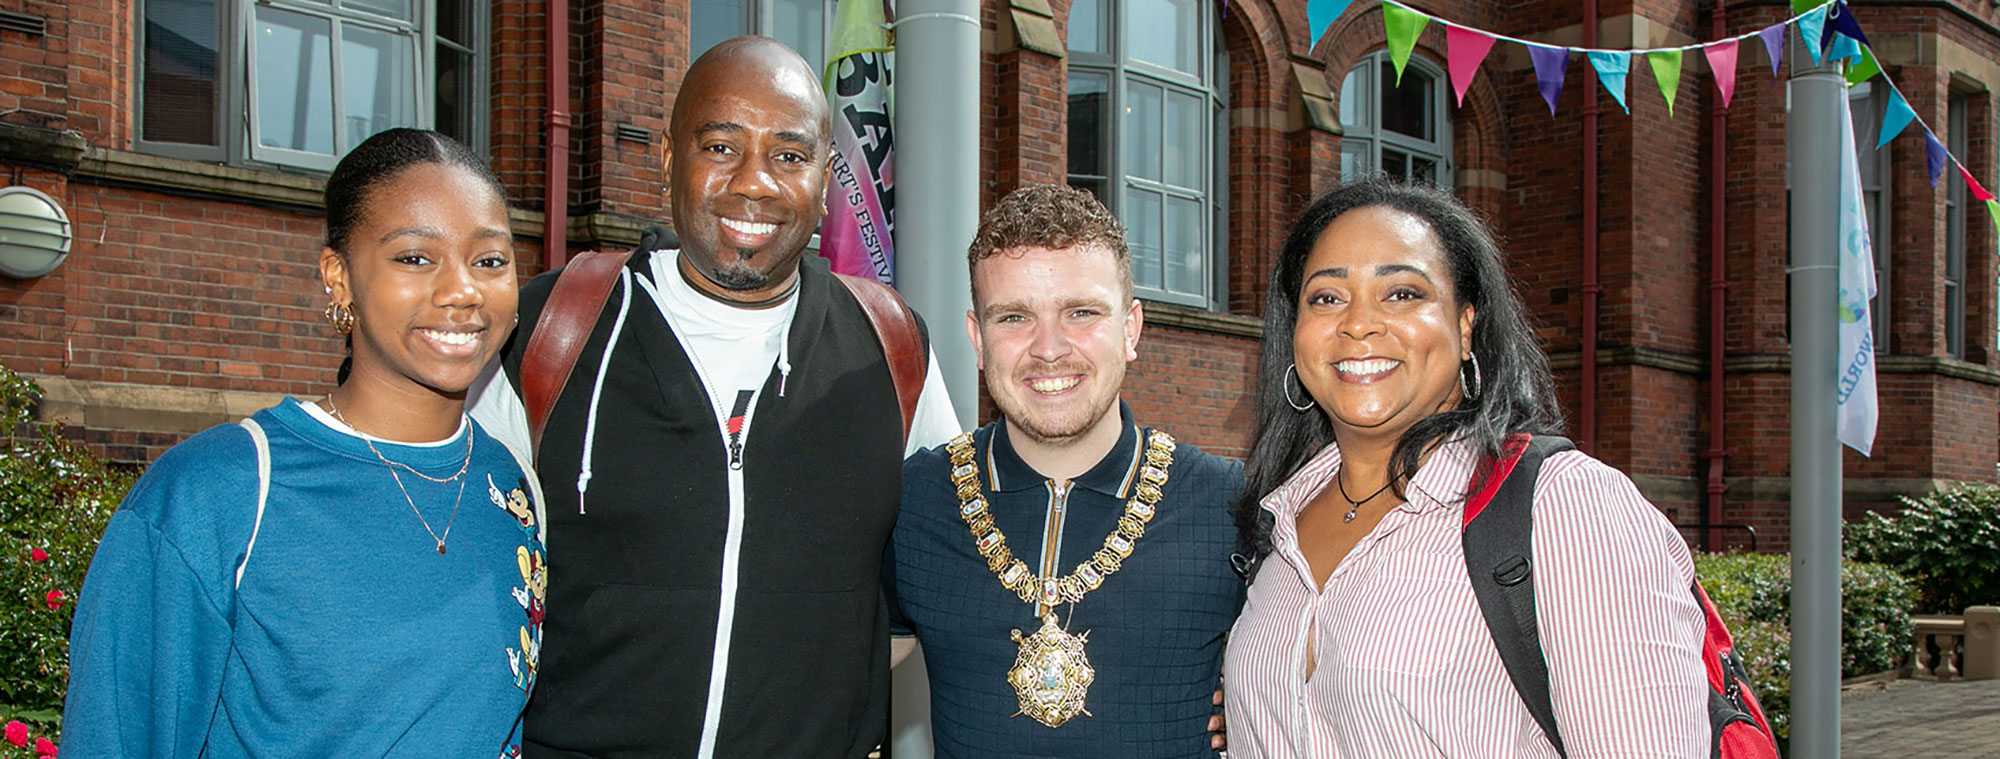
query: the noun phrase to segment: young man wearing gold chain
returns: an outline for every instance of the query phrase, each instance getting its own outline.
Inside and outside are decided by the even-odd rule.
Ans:
[[[1127,363],[1135,358],[1144,315],[1132,292],[1131,261],[1121,226],[1089,193],[1064,186],[1035,185],[1012,192],[985,216],[969,250],[974,303],[966,324],[1000,420],[906,460],[902,506],[885,572],[894,633],[915,636],[922,646],[931,689],[932,723],[937,757],[1214,757],[1208,725],[1224,639],[1243,601],[1243,584],[1229,561],[1237,535],[1227,507],[1242,489],[1242,467],[1138,424],[1118,395]]]

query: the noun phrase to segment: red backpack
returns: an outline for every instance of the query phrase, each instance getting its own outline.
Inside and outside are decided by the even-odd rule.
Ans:
[[[1535,720],[1561,756],[1568,757],[1555,722],[1547,667],[1537,630],[1532,563],[1532,496],[1540,467],[1549,456],[1575,449],[1570,441],[1562,437],[1517,435],[1509,441],[1504,457],[1494,464],[1494,477],[1466,502],[1463,544],[1470,579],[1482,613],[1513,684]],[[1701,606],[1707,623],[1702,648],[1709,683],[1708,711],[1712,735],[1710,756],[1719,759],[1778,759],[1778,755],[1767,719],[1753,693],[1747,672],[1734,650],[1732,638],[1698,581],[1690,589]]]

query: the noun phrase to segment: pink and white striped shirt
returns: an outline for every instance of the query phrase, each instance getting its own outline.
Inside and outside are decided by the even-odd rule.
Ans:
[[[1224,668],[1230,755],[1236,759],[1380,757],[1557,757],[1510,682],[1472,592],[1461,543],[1464,495],[1473,471],[1474,450],[1463,442],[1450,442],[1436,450],[1407,486],[1408,502],[1393,509],[1334,569],[1324,588],[1316,592],[1297,538],[1296,516],[1340,468],[1338,445],[1329,445],[1261,503],[1276,519],[1273,552],[1257,575],[1229,640]],[[1571,759],[1602,757],[1705,757],[1709,755],[1705,670],[1700,658],[1705,620],[1691,593],[1693,566],[1684,540],[1623,474],[1577,451],[1547,459],[1535,488],[1533,555],[1539,629],[1549,670],[1556,721]],[[1306,664],[1309,633],[1318,665],[1308,679]]]

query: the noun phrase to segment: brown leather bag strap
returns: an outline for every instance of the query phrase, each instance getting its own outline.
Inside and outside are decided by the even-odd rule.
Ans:
[[[533,452],[537,454],[547,421],[632,251],[595,251],[580,254],[572,258],[559,275],[539,316],[524,352],[520,370],[522,398],[527,414]]]
[[[916,409],[925,381],[929,361],[918,327],[909,308],[890,286],[873,279],[837,274],[839,280],[858,301],[867,315],[885,353],[902,414],[903,437],[906,445]]]

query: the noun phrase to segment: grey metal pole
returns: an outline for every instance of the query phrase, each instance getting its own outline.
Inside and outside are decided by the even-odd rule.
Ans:
[[[925,321],[962,428],[971,429],[977,421],[977,361],[963,331],[964,315],[970,307],[970,285],[965,253],[978,224],[979,172],[978,120],[980,32],[978,0],[904,0],[897,9],[896,113],[897,169],[896,279],[903,297]]]
[[[980,36],[978,0],[903,0],[896,9],[896,101],[894,125],[897,150],[896,282],[905,300],[926,322],[939,367],[963,430],[976,425],[978,400],[977,361],[963,327],[970,304],[970,285],[965,253],[977,226],[979,208],[978,117]],[[929,759],[932,755],[926,675],[920,651],[893,671],[892,726],[889,747],[893,759]]]
[[[1836,432],[1838,246],[1839,150],[1853,150],[1852,144],[1841,144],[1846,87],[1830,61],[1814,67],[1794,35],[1788,128],[1788,174],[1790,182],[1791,468],[1791,756],[1838,759],[1840,747],[1842,458]]]

